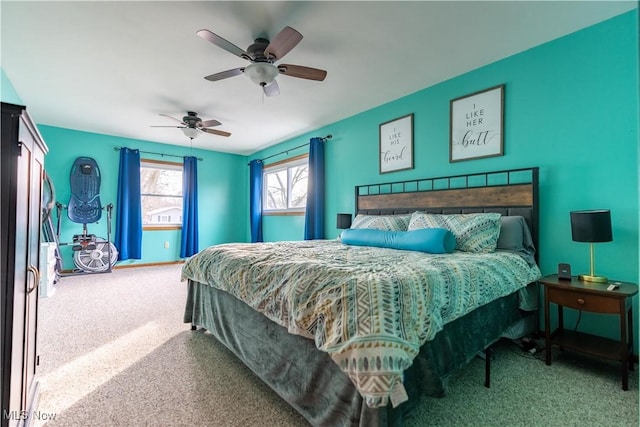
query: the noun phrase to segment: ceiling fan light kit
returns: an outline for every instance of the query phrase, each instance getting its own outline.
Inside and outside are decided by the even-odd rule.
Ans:
[[[200,135],[200,131],[198,129],[189,127],[183,127],[181,129],[185,136],[186,136],[191,139],[195,139],[196,138]]]
[[[257,62],[249,65],[245,67],[244,72],[253,82],[261,86],[269,85],[274,81],[279,72],[278,68],[274,65],[270,63],[266,62]]]

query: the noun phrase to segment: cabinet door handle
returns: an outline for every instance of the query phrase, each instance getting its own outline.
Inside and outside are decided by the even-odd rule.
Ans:
[[[40,281],[40,275],[39,271],[36,267],[32,266],[29,266],[28,269],[33,275],[34,277],[34,281],[32,285],[27,288],[26,293],[29,294],[35,290],[38,286]]]
[[[578,298],[577,301],[578,304],[583,305],[585,304],[585,300],[581,298]]]

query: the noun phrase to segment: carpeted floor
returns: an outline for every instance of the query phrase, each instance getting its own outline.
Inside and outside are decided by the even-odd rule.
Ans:
[[[39,426],[304,426],[307,422],[286,404],[211,336],[201,330],[193,332],[188,324],[182,323],[187,284],[179,281],[181,265],[117,269],[113,273],[65,277],[59,282],[52,297],[39,299],[39,339],[41,398],[34,422]],[[448,395],[443,398],[422,398],[419,406],[405,423],[409,426],[554,426],[638,426],[638,370],[631,373],[629,391],[621,391],[618,364],[601,361],[574,354],[555,351],[551,367],[507,340],[496,345],[491,389],[484,388],[484,361],[478,359],[451,378]]]

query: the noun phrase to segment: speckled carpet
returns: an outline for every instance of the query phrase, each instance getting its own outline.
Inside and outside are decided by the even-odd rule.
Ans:
[[[164,266],[117,269],[113,273],[67,277],[60,279],[53,297],[39,299],[40,400],[33,422],[37,426],[304,426],[307,422],[247,369],[226,348],[204,331],[190,331],[190,325],[182,323],[186,284],[179,281],[181,264]],[[629,391],[622,391],[618,364],[601,361],[570,353],[555,351],[552,365],[548,366],[537,356],[524,352],[514,343],[502,341],[496,345],[490,390],[484,387],[484,361],[476,359],[450,379],[448,396],[441,398],[422,398],[418,407],[405,422],[409,426],[638,426],[638,369],[631,373]]]

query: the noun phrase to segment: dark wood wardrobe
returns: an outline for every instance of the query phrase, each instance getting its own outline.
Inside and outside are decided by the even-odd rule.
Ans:
[[[24,106],[1,103],[1,134],[0,157],[1,162],[0,221],[1,303],[2,328],[1,371],[2,378],[0,426],[27,426],[33,419],[33,412],[37,406],[38,384],[35,374],[38,362],[37,351],[37,340],[40,236],[42,213],[41,209],[44,168],[44,156],[48,150],[35,125],[30,118]]]

